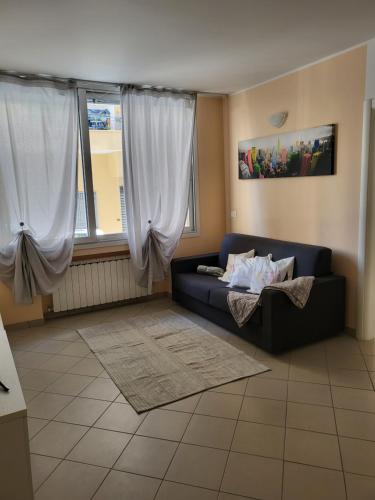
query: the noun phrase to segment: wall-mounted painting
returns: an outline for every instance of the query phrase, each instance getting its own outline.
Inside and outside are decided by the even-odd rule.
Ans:
[[[318,127],[301,130],[296,132],[284,133],[271,136],[241,141],[238,149],[239,171],[239,179],[256,179],[309,176],[334,175],[335,125],[325,125]]]

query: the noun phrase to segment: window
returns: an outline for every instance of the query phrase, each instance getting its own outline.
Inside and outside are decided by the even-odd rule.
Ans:
[[[99,93],[79,89],[80,137],[81,142],[78,157],[78,184],[75,237],[77,243],[88,243],[112,240],[124,240],[127,236],[127,220],[123,171],[122,146],[122,120],[120,100],[120,95],[115,93]],[[189,207],[185,225],[185,232],[195,232],[194,179],[192,177],[189,200]]]

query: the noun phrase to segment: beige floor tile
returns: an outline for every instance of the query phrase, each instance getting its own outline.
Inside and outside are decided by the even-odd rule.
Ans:
[[[43,330],[47,332],[47,337],[48,339],[59,340],[67,342],[73,342],[79,340],[81,340],[81,338],[77,332],[72,329],[63,328],[51,327],[46,326]]]
[[[90,500],[108,472],[107,469],[90,465],[77,463],[64,460],[42,485],[36,494],[35,500]]]
[[[173,442],[164,440],[140,436],[134,436],[129,443],[114,466],[115,469],[137,474],[159,478],[163,478],[165,474],[177,448],[178,444]]]
[[[17,372],[20,379],[26,375],[26,374],[31,372],[33,370],[29,368],[19,367],[21,366],[16,366]]]
[[[98,376],[98,377],[103,378],[109,379],[111,378],[107,372],[103,369]],[[91,357],[91,354],[90,354],[86,357],[89,358]]]
[[[266,372],[259,374],[258,377],[265,378],[279,379],[284,380],[288,380],[289,368],[289,363],[281,360],[273,359],[268,359],[262,360],[266,366],[271,370]]]
[[[120,393],[114,401],[114,402],[118,403],[129,404],[125,397],[124,397],[122,393]]]
[[[330,369],[330,379],[331,385],[335,386],[339,386],[369,390],[373,389],[371,381],[367,371],[352,370],[342,369]]]
[[[64,317],[56,319],[50,320],[47,325],[51,327],[56,327],[77,330],[75,329],[85,328],[93,325],[96,322],[90,319],[92,313],[83,313],[85,314]]]
[[[114,401],[120,393],[119,389],[117,387],[112,380],[103,378],[97,378],[91,382],[79,396],[109,401]]]
[[[22,391],[24,396],[25,402],[28,403],[35,397],[39,394],[40,394],[40,391],[33,390],[29,389],[23,389],[23,391]]]
[[[258,377],[253,377],[249,379],[246,391],[246,396],[252,396],[270,399],[273,399],[285,401],[287,397],[287,382],[280,380],[266,379]]]
[[[41,364],[39,368],[45,370],[50,370],[58,372],[62,372],[65,373],[82,359],[81,357],[68,356],[56,354],[57,355],[50,356],[48,360]]]
[[[242,406],[239,417],[240,420],[255,422],[266,424],[281,426],[285,426],[286,407],[286,403],[282,401],[261,398],[249,397],[245,397]]]
[[[43,364],[49,360],[53,356],[50,354],[41,353],[35,352],[25,352],[20,356],[16,358],[16,362],[17,366],[20,366],[26,368],[34,368],[39,369]]]
[[[353,411],[352,410],[336,409],[335,411],[338,434],[342,436],[363,439],[375,441],[375,414]]]
[[[62,373],[50,371],[41,370],[37,369],[33,369],[25,375],[21,375],[20,378],[21,385],[23,389],[29,389],[33,390],[42,391],[46,389],[49,385],[56,381],[63,376]]]
[[[230,494],[228,493],[220,492],[217,500],[251,500],[250,497],[246,497],[235,495]]]
[[[146,413],[139,415],[129,405],[118,403],[113,403],[105,412],[95,424],[95,427],[116,431],[128,433],[134,433],[147,415]]]
[[[49,423],[49,420],[42,419],[30,417],[27,418],[28,425],[28,429],[29,439],[31,439],[44,427]]]
[[[344,471],[358,474],[375,476],[375,443],[371,441],[367,441],[343,437],[339,437]]]
[[[373,387],[375,388],[375,372],[369,372],[369,374],[371,378]]]
[[[40,454],[58,458],[64,458],[83,436],[87,432],[88,428],[86,427],[57,422],[51,422],[46,426],[30,441],[30,449],[32,453]]]
[[[235,431],[236,423],[234,420],[227,419],[202,415],[193,415],[183,437],[182,441],[186,443],[194,444],[211,447],[225,449],[229,449]]]
[[[30,352],[41,343],[43,339],[39,336],[34,338],[30,337],[23,337],[15,338],[11,340],[10,341],[11,348],[13,352],[24,351],[30,351]]]
[[[222,476],[224,471],[228,453],[227,451],[185,444],[180,444],[170,466],[166,475],[167,480],[189,484],[196,486],[217,490],[219,488]]]
[[[244,378],[246,379],[243,379],[228,383],[211,389],[211,391],[216,392],[231,394],[240,395],[244,395],[246,389],[247,383],[248,378]]]
[[[332,391],[333,403],[336,408],[350,409],[354,410],[361,411],[375,412],[375,392],[366,390],[346,388],[342,387],[332,387]]]
[[[210,490],[186,485],[164,481],[161,485],[155,500],[217,500],[217,492]],[[237,500],[242,500],[237,497]]]
[[[338,369],[361,370],[366,370],[366,366],[364,358],[361,354],[356,354],[345,356],[336,355],[335,353],[332,353],[327,356],[328,367],[331,369]]]
[[[289,375],[289,379],[293,381],[297,381],[310,383],[321,384],[329,384],[329,380],[328,371],[325,366],[318,365],[314,364],[307,364],[307,362],[304,366],[298,365],[291,365]]]
[[[76,341],[76,342],[71,343],[64,349],[58,353],[64,355],[68,355],[80,357],[85,357],[90,353],[90,349],[88,348],[86,344],[80,341]]]
[[[371,341],[363,341],[359,342],[360,349],[363,354],[370,355],[375,355],[375,341],[373,340],[369,340]]]
[[[58,421],[88,426],[92,426],[103,413],[109,407],[110,403],[106,401],[77,397],[72,401],[53,419]]]
[[[80,394],[95,378],[81,375],[75,375],[67,373],[59,378],[56,382],[50,384],[45,390],[50,393],[61,394],[65,395],[76,396]]]
[[[71,460],[104,467],[112,467],[128,443],[131,438],[130,434],[116,432],[95,428],[91,428],[71,451],[67,457],[68,460]]]
[[[34,493],[53,471],[54,471],[61,461],[61,460],[54,458],[40,455],[30,454],[32,478]]]
[[[318,349],[315,344],[298,349],[294,350],[290,353],[290,360],[291,364],[303,366],[305,364],[309,365],[314,364],[324,366],[326,366],[326,355],[325,350],[322,346]]]
[[[218,393],[208,391],[203,393],[195,410],[196,413],[213,416],[237,419],[238,417],[243,398],[242,396],[222,393]]]
[[[374,500],[375,496],[375,478],[373,477],[356,475],[348,473],[345,473],[346,486],[347,492],[347,496],[348,500]]]
[[[188,424],[190,417],[187,413],[157,409],[150,412],[146,417],[138,429],[137,434],[145,436],[171,440],[180,441]]]
[[[288,381],[288,401],[311,404],[323,405],[328,406],[332,406],[332,403],[330,387],[326,385],[293,381]]]
[[[201,394],[197,394],[183,399],[167,405],[163,406],[162,409],[167,410],[180,411],[189,413],[193,413],[196,407],[201,396]]]
[[[41,393],[34,398],[29,404],[27,410],[28,416],[32,417],[48,419],[52,419],[66,406],[74,399],[69,396],[45,393]]]
[[[341,470],[341,463],[340,454],[337,436],[293,429],[286,429],[285,454],[285,460],[299,463],[333,469]]]
[[[375,355],[364,355],[364,359],[368,370],[371,371],[375,371]]]
[[[332,434],[336,434],[335,417],[333,408],[317,405],[312,405],[290,402],[288,402],[287,415],[287,419],[286,423],[287,427]]]
[[[286,462],[284,466],[283,500],[346,500],[346,496],[344,478],[342,472],[299,464]]]
[[[66,342],[57,340],[44,340],[36,345],[33,349],[34,352],[46,353],[55,354],[59,353],[70,345],[70,342]]]
[[[274,458],[282,459],[283,457],[285,430],[283,428],[256,423],[239,421],[237,425],[232,445],[232,451]]]
[[[279,460],[244,454],[231,452],[228,461],[222,483],[221,490],[228,493],[267,500],[281,500],[283,462]]]
[[[333,353],[344,356],[349,355],[356,354],[360,354],[360,345],[358,341],[354,338],[347,335],[339,335],[339,336],[326,340],[326,350],[328,354]]]
[[[102,371],[103,371],[103,367],[97,359],[85,358],[81,360],[71,368],[69,369],[69,373],[82,375],[95,376],[99,376]]]
[[[153,500],[161,481],[158,479],[141,476],[118,471],[112,470],[98,490],[92,500]]]

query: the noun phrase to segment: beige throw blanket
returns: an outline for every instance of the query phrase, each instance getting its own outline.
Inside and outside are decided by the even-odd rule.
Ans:
[[[255,294],[230,291],[227,296],[227,300],[229,308],[238,326],[241,327],[249,320],[255,311],[256,307],[261,304],[261,300],[262,294],[259,295]],[[296,306],[301,309],[306,305],[314,281],[314,277],[309,276],[305,277],[300,277],[295,279],[273,284],[265,287],[267,289],[279,290],[285,293],[293,303]]]

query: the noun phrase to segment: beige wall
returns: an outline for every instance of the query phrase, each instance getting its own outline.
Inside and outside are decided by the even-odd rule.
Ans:
[[[313,244],[325,245],[333,249],[333,271],[347,276],[347,325],[354,328],[356,323],[356,269],[358,237],[359,194],[362,115],[365,81],[366,49],[362,47],[231,97],[228,101],[228,123],[229,131],[228,154],[229,159],[227,187],[228,191],[228,211],[237,209],[237,217],[230,220],[230,226],[233,231]],[[253,180],[238,180],[237,149],[240,140],[274,134],[276,130],[267,123],[267,117],[277,111],[289,111],[289,117],[281,131],[285,132],[332,123],[337,124],[337,147],[336,172],[335,176]]]
[[[197,184],[199,200],[199,232],[198,236],[182,239],[177,251],[177,256],[190,255],[217,251],[225,231],[225,195],[223,141],[223,102],[224,98],[199,96],[197,107],[197,131],[198,173]],[[5,324],[18,323],[43,318],[43,305],[40,297],[36,297],[32,306],[16,306],[9,291],[0,282],[0,310]],[[99,131],[95,140],[98,149],[106,149],[108,145],[108,139],[113,140],[110,148],[117,149],[116,134],[112,133],[111,138],[105,137],[107,132]],[[124,245],[95,249],[75,250],[75,255],[95,255],[99,252],[123,251],[128,247]],[[93,165],[98,176],[104,180],[103,174],[107,155],[101,152],[97,156]],[[116,189],[116,200],[118,200],[117,192],[118,184],[116,172],[112,172],[115,182],[111,183],[111,188]],[[168,283],[164,282],[157,285],[154,291],[164,291],[168,289]],[[51,304],[49,299],[43,301],[44,305]],[[96,141],[105,140],[101,145]]]
[[[199,236],[181,239],[176,255],[183,256],[212,252],[218,250],[225,231],[225,187],[223,137],[224,132],[223,123],[223,104],[226,98],[206,96],[198,96],[197,111],[197,142],[198,166],[197,183],[199,199]]]
[[[0,282],[0,312],[4,325],[39,320],[43,318],[43,310],[41,297],[34,298],[33,304],[27,305],[16,305],[11,292],[4,284]]]

